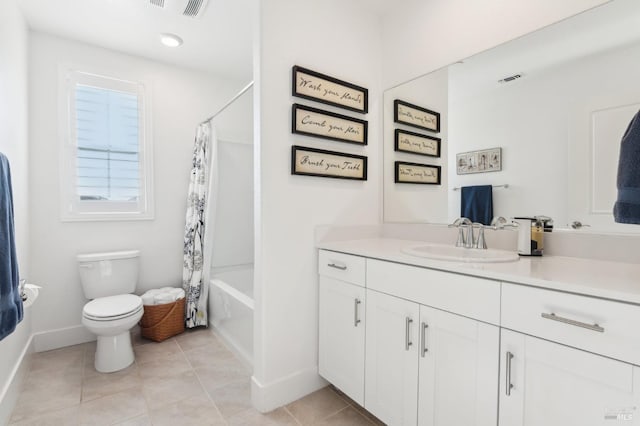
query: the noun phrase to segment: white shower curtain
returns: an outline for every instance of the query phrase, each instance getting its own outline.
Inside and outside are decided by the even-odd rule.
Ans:
[[[215,205],[215,174],[210,171],[215,170],[216,154],[217,154],[215,132],[210,123],[206,122],[199,125],[197,129],[193,154],[193,160],[188,194],[184,242],[183,287],[186,293],[185,326],[189,328],[208,325],[207,310],[208,284],[211,253],[211,234],[214,221],[210,217]]]

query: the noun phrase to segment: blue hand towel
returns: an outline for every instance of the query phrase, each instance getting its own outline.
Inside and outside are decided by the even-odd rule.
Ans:
[[[615,222],[634,224],[640,224],[640,110],[632,119],[621,141],[617,180],[618,195],[617,200],[614,206],[614,214]]]
[[[21,296],[19,292],[19,277],[15,243],[13,209],[12,190],[9,163],[6,157],[0,152],[0,340],[12,333],[23,317],[23,308]]]
[[[473,222],[481,223],[485,225],[489,225],[493,217],[492,192],[492,185],[481,185],[479,186],[470,186],[461,188],[461,216],[469,219]]]

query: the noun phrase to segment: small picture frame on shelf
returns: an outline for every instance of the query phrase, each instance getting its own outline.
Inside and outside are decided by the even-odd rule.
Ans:
[[[440,113],[397,99],[394,102],[394,122],[438,133],[440,132]]]
[[[430,185],[441,185],[441,166],[397,161],[395,163],[395,183],[423,184]]]
[[[367,139],[368,125],[367,121],[299,104],[292,104],[292,133],[350,143],[362,145],[367,145]]]
[[[312,70],[295,65],[292,70],[292,95],[298,97],[318,102],[343,108],[365,114],[368,112],[368,89]]]
[[[338,152],[324,150],[293,145],[291,153],[291,174],[331,178],[358,180],[367,181],[367,157],[363,156]]]
[[[439,138],[408,131],[401,129],[395,129],[394,150],[398,152],[403,152],[439,158],[441,155],[441,139]]]

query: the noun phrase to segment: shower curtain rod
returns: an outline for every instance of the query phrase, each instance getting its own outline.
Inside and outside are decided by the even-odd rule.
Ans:
[[[246,86],[229,101],[219,110],[214,114],[208,118],[202,121],[200,124],[203,124],[208,122],[212,120],[221,113],[229,107],[235,101],[252,87],[254,83],[252,80],[247,86]]]

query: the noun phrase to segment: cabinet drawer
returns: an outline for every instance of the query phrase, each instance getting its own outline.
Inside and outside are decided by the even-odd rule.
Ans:
[[[502,314],[501,325],[507,328],[631,363],[640,366],[640,306],[612,301],[513,284],[502,283]]]
[[[325,276],[348,282],[364,287],[365,285],[365,258],[332,251],[320,250],[318,264],[319,274]]]
[[[370,259],[367,262],[367,288],[413,301],[428,306],[465,316],[499,326],[500,314],[500,282],[491,280],[435,270]]]

